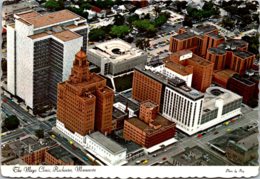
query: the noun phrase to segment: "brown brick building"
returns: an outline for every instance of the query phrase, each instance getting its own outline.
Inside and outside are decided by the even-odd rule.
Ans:
[[[207,52],[207,49],[212,47],[216,47],[223,42],[224,42],[224,38],[223,37],[218,35],[218,29],[214,26],[209,25],[205,26],[203,25],[199,25],[199,26],[191,28],[191,29],[183,27],[178,30],[178,35],[172,36],[170,39],[170,46],[169,50],[172,52],[176,52],[180,50],[190,50],[196,54],[200,56],[205,57]]]
[[[150,100],[159,105],[160,105],[161,99],[162,88],[162,84],[151,78],[136,70],[135,69],[133,77],[132,90],[132,98],[138,101],[143,101]]]
[[[149,148],[166,140],[170,139],[175,136],[175,130],[176,124],[159,115],[156,114],[158,110],[158,105],[150,101],[145,101],[141,103],[140,108],[140,112],[139,116],[141,117],[140,119],[135,117],[129,119],[125,121],[124,126],[124,131],[123,135],[126,140],[130,140],[134,142],[147,148]]]
[[[74,165],[74,162],[71,158],[71,154],[64,149],[64,148],[60,146],[56,146],[50,149],[45,151],[45,164],[48,165]]]
[[[198,56],[193,53],[191,57],[192,58],[186,58],[185,60],[181,60],[181,56],[182,56],[191,52],[188,50],[184,50],[171,54],[169,58],[169,59],[176,63],[178,63],[182,65],[187,67],[189,66],[193,67],[192,70],[193,74],[192,81],[192,87],[193,87],[198,90],[203,92],[210,86],[212,81],[212,77],[214,65],[214,63],[210,62],[203,58]]]
[[[197,39],[196,35],[190,32],[185,32],[180,34],[179,34],[170,38],[170,42],[169,51],[174,52],[176,52],[182,50],[190,50],[194,53],[197,47]]]
[[[83,136],[95,130],[99,130],[103,133],[110,133],[112,129],[112,119],[113,101],[114,93],[111,89],[106,86],[106,79],[94,73],[90,73],[89,68],[89,63],[86,56],[85,52],[81,50],[76,55],[73,65],[72,71],[70,76],[68,80],[59,84],[58,85],[57,113],[57,118],[64,124],[66,128],[74,133],[76,132]]]
[[[214,71],[222,70],[225,69],[226,61],[226,51],[222,49],[214,47],[213,48],[209,48],[207,51],[206,59],[211,62],[214,63]]]
[[[225,70],[217,71],[213,73],[213,76],[212,81],[216,84],[224,88],[227,88],[227,84],[229,79],[235,74],[237,73],[231,70],[227,69]]]
[[[50,147],[43,147],[45,148],[41,148],[30,153],[28,153],[25,155],[20,158],[29,165],[37,165],[42,164],[45,160],[45,153],[48,149]]]
[[[234,51],[232,57],[230,67],[230,69],[240,74],[241,75],[245,74],[245,71],[248,69],[252,68],[253,63],[255,58],[255,54],[249,52],[243,51]]]
[[[237,74],[234,74],[229,80],[227,84],[227,89],[228,89],[242,96],[243,98],[243,103],[248,104],[252,101],[255,95],[256,83],[253,82],[246,79],[242,77]]]

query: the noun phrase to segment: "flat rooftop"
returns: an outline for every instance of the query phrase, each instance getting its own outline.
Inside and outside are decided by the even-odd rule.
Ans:
[[[89,49],[89,51],[101,57],[109,59],[111,63],[119,63],[129,59],[135,58],[146,54],[145,52],[140,49],[134,47],[130,44],[120,39],[114,39],[104,42],[100,43],[96,45],[91,49]]]
[[[181,94],[193,100],[197,100],[204,97],[204,94],[196,90],[185,85],[185,81],[178,78],[169,79],[168,77],[158,72],[154,72],[150,70],[145,68],[145,65],[139,65],[135,67],[136,70],[148,76],[154,80],[159,82],[174,90],[179,92]]]
[[[198,146],[197,146],[190,148],[186,148],[185,151],[178,154],[174,156],[172,156],[172,165],[177,166],[217,166],[228,165],[222,159],[208,152],[202,148]]]
[[[213,33],[209,33],[208,36],[215,39],[224,39],[224,37],[218,34]]]
[[[114,99],[114,103],[120,102],[121,103],[125,105],[128,104],[128,107],[134,111],[138,111],[139,109],[139,104],[135,103],[127,98],[120,94],[116,95],[115,95]]]
[[[242,48],[248,45],[248,43],[243,40],[239,39],[229,39],[227,40],[223,43],[218,46],[218,47],[223,48],[228,50],[231,49],[229,50],[234,50],[238,48]]]
[[[215,64],[211,62],[197,55],[196,56],[193,52],[192,57],[192,58],[187,59],[189,65],[189,62],[194,63],[198,64],[196,65],[206,66],[213,65]]]
[[[60,32],[55,32],[51,31],[45,32],[40,33],[28,36],[30,38],[34,40],[35,39],[41,38],[43,37],[52,36],[57,38],[64,42],[79,38],[82,36],[78,34],[69,30],[64,30]]]
[[[113,110],[112,115],[114,119],[118,119],[122,118],[127,115],[127,114],[114,107],[113,106]]]
[[[172,36],[174,38],[179,40],[183,40],[191,38],[197,36],[193,33],[189,32],[186,32],[184,33]]]
[[[249,52],[243,51],[234,51],[234,54],[239,57],[243,59],[244,59],[254,56],[254,54]]]
[[[251,141],[257,140],[257,137],[259,134],[257,126],[256,128],[252,130],[248,130],[248,126],[245,126],[238,128],[228,133],[226,133],[208,142],[211,144],[212,144],[217,147],[224,151],[225,151],[228,144],[231,139],[234,143],[238,143],[239,141],[246,142],[245,145],[248,141],[249,142],[251,147]]]
[[[57,159],[59,159],[65,162],[71,162],[73,161],[72,158],[73,157],[71,153],[70,153],[62,147],[60,146],[56,146],[52,148],[47,151],[50,154]]]
[[[146,107],[147,108],[154,108],[158,106],[158,105],[154,103],[151,101],[148,100],[143,102],[142,101],[141,105]]]
[[[59,11],[47,14],[41,15],[43,14],[32,13],[34,12],[24,14],[22,13],[16,15],[18,16],[23,20],[31,25],[35,26],[33,27],[35,28],[39,28],[48,26],[56,24],[63,22],[76,20],[80,20],[82,17],[79,16],[72,12],[68,10],[63,10]]]
[[[188,68],[194,68],[191,66],[184,66],[178,63],[176,63],[172,61],[165,61],[165,67],[168,68],[173,71],[184,76],[186,76],[192,74],[192,71],[194,70],[188,70]]]
[[[213,77],[219,79],[223,80],[221,81],[225,81],[227,82],[235,73],[236,75],[236,72],[232,70],[228,69],[223,70],[219,71],[213,73]]]
[[[210,53],[222,55],[226,54],[226,50],[221,48],[213,47],[211,48],[208,49],[208,50]]]
[[[229,90],[219,87],[208,87],[206,91],[203,105],[203,109],[213,110],[217,108],[215,104],[217,99],[222,99],[224,103],[224,105],[228,104],[234,101],[241,100],[242,103],[242,97],[235,93]],[[206,112],[208,112],[207,110]]]
[[[121,152],[126,151],[126,149],[121,146],[117,143],[111,139],[107,137],[101,133],[97,131],[97,132],[92,133],[88,136],[90,137],[101,146],[102,146],[114,154],[117,154]]]
[[[235,74],[232,76],[232,78],[241,83],[243,83],[248,86],[252,86],[256,84],[255,83],[245,78],[240,76],[241,75]]]
[[[158,129],[155,129],[148,124],[136,117],[131,118],[126,121],[128,122],[142,131],[146,133],[148,134],[146,135],[154,135],[152,134],[159,130],[163,130],[164,126],[165,127],[171,126],[176,124],[168,120],[162,116],[161,115],[157,115],[158,116],[154,119],[153,123],[157,125],[161,125],[162,126]]]
[[[218,29],[214,26],[210,25],[199,25],[197,26],[192,28],[191,31],[192,32],[196,34],[197,35],[204,35],[206,33],[213,32],[211,31]]]

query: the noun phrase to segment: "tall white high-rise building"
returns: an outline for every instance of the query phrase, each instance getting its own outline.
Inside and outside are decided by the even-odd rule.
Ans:
[[[20,13],[14,15],[15,19],[15,23],[7,26],[7,90],[12,94],[19,97],[24,100],[25,104],[35,112],[42,109],[47,106],[56,104],[57,83],[66,80],[69,76],[75,54],[82,48],[86,51],[87,38],[88,32],[88,26],[85,19],[70,11],[65,10],[55,12],[46,14],[40,14],[34,11],[29,11]]]

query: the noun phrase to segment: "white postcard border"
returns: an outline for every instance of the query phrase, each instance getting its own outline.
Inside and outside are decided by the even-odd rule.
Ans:
[[[145,178],[149,177],[152,178],[159,177],[157,178],[180,177],[206,177],[210,178],[217,177],[231,178],[236,177],[244,177],[251,178],[257,176],[259,173],[259,166],[207,166],[199,167],[201,166],[123,166],[119,167],[103,166],[52,166],[40,165],[42,166],[16,165],[9,166],[1,166],[1,172],[2,176],[7,177],[30,177],[34,178],[39,177],[45,178],[50,177],[52,178],[57,177],[70,177],[74,178],[78,177],[83,178],[83,177],[92,178],[98,177],[111,178],[119,177],[120,178]]]

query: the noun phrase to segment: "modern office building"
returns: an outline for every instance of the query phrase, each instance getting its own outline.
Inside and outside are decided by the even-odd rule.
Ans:
[[[133,93],[133,98],[138,101],[142,102],[146,100],[150,100],[159,106],[159,110],[160,114],[169,120],[176,123],[177,128],[181,130],[189,135],[192,135],[231,118],[240,114],[240,107],[242,100],[240,96],[227,90],[220,88],[207,88],[205,95],[191,87],[187,86],[186,82],[178,77],[170,78],[163,74],[140,65],[135,68],[135,72],[145,80],[140,80],[137,78],[133,80],[133,84],[136,83],[136,86],[133,85],[133,92],[136,91],[136,93]],[[153,93],[149,93],[148,88],[152,89],[154,83],[160,85],[160,90],[155,91],[155,94],[160,96],[159,101],[156,102]],[[138,89],[146,89],[146,93],[150,95],[144,96]],[[214,109],[214,115],[210,113]],[[140,81],[135,83],[135,80]],[[218,91],[215,94],[214,91]]]
[[[84,52],[86,50],[88,27],[85,19],[67,10],[64,10],[45,14],[40,14],[34,11],[29,11],[21,13],[15,14],[15,23],[7,26],[7,73],[7,89],[10,93],[23,99],[26,105],[35,112],[42,111],[45,107],[56,106],[57,83],[61,82],[68,78],[74,57],[75,53],[83,46]]]
[[[145,64],[147,60],[147,54],[143,51],[132,46],[128,43],[120,39],[114,39],[96,45],[92,48],[88,50],[88,57],[89,61],[99,67],[100,67],[101,73],[103,75],[109,75],[107,74],[114,76],[127,72],[132,71],[136,65],[143,64]]]
[[[75,58],[69,79],[64,82],[58,84],[57,116],[57,128],[80,144],[84,145],[83,144],[84,139],[86,135],[94,131],[94,130],[98,130],[103,133],[106,134],[110,133],[112,129],[112,117],[113,107],[114,93],[111,89],[106,86],[106,80],[102,77],[94,73],[90,73],[89,68],[89,63],[87,60],[86,53],[82,50],[76,54]]]
[[[174,137],[175,135],[175,123],[171,122],[162,116],[157,114],[158,112],[159,106],[151,101],[145,101],[141,103],[140,107],[140,111],[139,118],[135,117],[129,119],[125,121],[124,126],[124,131],[123,135],[126,140],[130,140],[146,148],[149,148],[153,146],[161,143]]]

